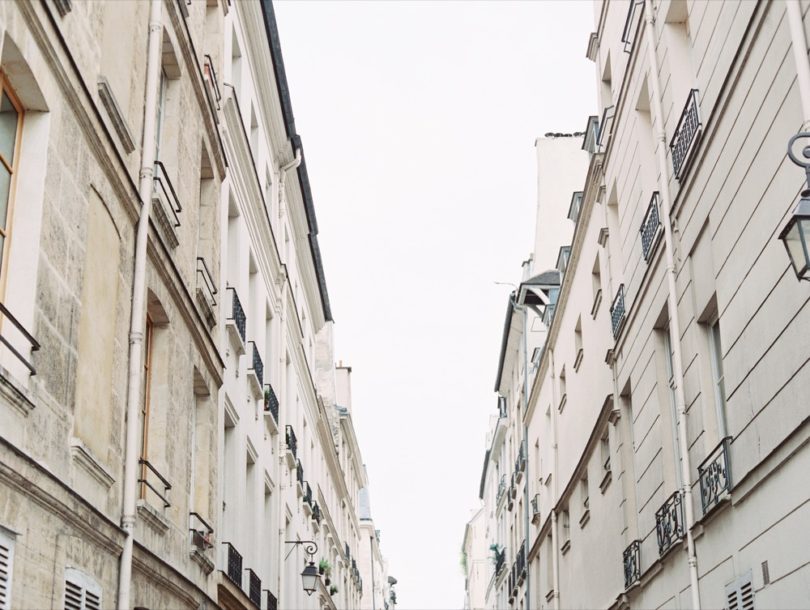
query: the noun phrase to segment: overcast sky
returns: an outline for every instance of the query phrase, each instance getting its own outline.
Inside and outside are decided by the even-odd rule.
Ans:
[[[534,138],[548,131],[582,131],[595,108],[595,70],[584,54],[593,24],[592,2],[307,2],[275,2],[297,129],[302,137],[317,215],[327,283],[335,318],[336,356],[353,367],[353,415],[371,484],[371,505],[391,574],[397,578],[400,610],[461,608],[464,585],[459,556],[465,524],[476,507],[488,419],[496,408],[494,384],[508,289],[493,282],[520,280],[520,264],[532,250],[536,193]]]

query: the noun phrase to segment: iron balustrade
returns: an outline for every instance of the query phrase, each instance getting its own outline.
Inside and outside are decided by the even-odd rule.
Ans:
[[[520,545],[520,547],[517,553],[516,562],[518,579],[520,580],[525,575],[526,569],[525,539]]]
[[[198,301],[210,330],[216,325],[216,317],[213,310],[216,306],[216,298],[217,290],[212,276],[203,257],[197,257],[197,295]]]
[[[248,582],[248,596],[251,602],[253,602],[259,609],[261,606],[261,581],[257,574],[251,569],[246,569],[249,577]]]
[[[625,588],[627,589],[633,584],[640,580],[641,572],[640,565],[640,540],[634,540],[623,552],[623,563]]]
[[[137,482],[141,485],[141,497],[144,498],[146,489],[150,489],[163,503],[164,508],[169,508],[171,505],[168,499],[168,493],[172,486],[162,474],[146,459],[140,458],[139,463],[141,466],[141,475]],[[163,492],[159,491],[148,479],[148,472],[153,473],[158,479],[163,486]]]
[[[539,517],[540,513],[540,495],[536,494],[531,500],[532,516],[533,521]]]
[[[265,384],[264,401],[264,411],[271,413],[276,424],[278,423],[279,415],[279,402],[277,397],[271,384]]]
[[[3,303],[0,303],[0,310],[1,318],[6,319],[11,322],[14,327],[19,331],[30,345],[30,352],[37,352],[40,348],[40,344],[22,325],[10,312]],[[30,361],[22,355],[20,351],[12,345],[8,338],[0,334],[0,342],[8,348],[12,353],[28,370],[31,376],[36,375],[36,370]]]
[[[633,50],[635,41],[639,30],[641,10],[643,10],[643,0],[631,0],[628,8],[628,12],[622,34],[621,41],[624,46],[624,52],[631,54]]]
[[[230,316],[226,319],[233,321],[243,342],[246,340],[246,315],[236,290],[234,287],[228,287],[227,290],[231,291],[232,295],[231,309]]]
[[[507,406],[505,397],[498,397],[498,402],[499,418],[507,418],[508,415],[507,410]]]
[[[672,547],[675,543],[683,538],[685,534],[683,503],[683,497],[680,490],[672,494],[656,512],[656,532],[659,551],[659,555],[662,555]]]
[[[496,496],[496,504],[500,502],[501,498],[503,497],[506,492],[507,488],[506,481],[506,476],[507,475],[503,474],[500,479]]]
[[[205,551],[213,547],[211,540],[214,530],[203,517],[196,512],[189,512],[190,522],[190,529],[192,545],[202,551]],[[197,523],[195,528],[195,519]]]
[[[291,425],[286,425],[285,430],[285,438],[287,446],[290,451],[294,457],[297,457],[297,443],[296,436],[293,429]]]
[[[278,602],[276,597],[269,590],[265,590],[266,596],[266,610],[278,610]]]
[[[660,237],[662,227],[659,214],[659,194],[656,190],[652,195],[648,208],[640,228],[640,232],[643,257],[645,261],[648,261],[654,247]]]
[[[614,339],[617,338],[620,331],[623,325],[625,313],[624,285],[621,283],[610,309],[611,322]]]
[[[304,472],[302,464],[300,460],[297,460],[296,467],[296,479],[298,483],[303,487],[304,483]]]
[[[312,507],[312,518],[317,524],[321,524],[322,516],[319,504],[315,500]]]
[[[166,219],[172,229],[176,229],[180,227],[179,215],[183,212],[180,200],[169,177],[166,169],[164,165],[161,161],[155,161],[153,181],[154,190],[162,204],[163,212],[167,215]],[[176,243],[176,236],[174,240]]]
[[[303,499],[311,508],[313,503],[312,490],[310,485],[306,480],[303,483]]]
[[[226,567],[225,574],[231,582],[241,589],[242,585],[242,566],[243,560],[242,556],[230,542],[223,542],[226,547]]]
[[[681,179],[693,151],[702,127],[697,96],[698,89],[691,89],[688,95],[687,100],[670,144],[674,173],[677,180]]]
[[[210,96],[208,100],[212,115],[216,118],[215,106],[218,110],[221,97],[218,81],[211,56],[206,54],[203,61],[203,75],[206,82],[207,82],[211,91],[206,94]]]
[[[506,557],[506,553],[504,548],[499,551],[495,549],[495,576],[499,575],[505,567]]]
[[[248,369],[248,371],[253,371],[257,378],[260,386],[263,384],[263,363],[260,355],[259,350],[254,341],[249,342],[252,346],[251,361],[251,365]]]
[[[347,558],[347,562],[351,557],[351,554],[350,549],[348,543],[345,543],[345,554]]]
[[[730,491],[732,486],[731,469],[729,458],[729,448],[732,438],[727,436],[720,443],[698,467],[702,507],[704,515],[720,502],[726,493]]]

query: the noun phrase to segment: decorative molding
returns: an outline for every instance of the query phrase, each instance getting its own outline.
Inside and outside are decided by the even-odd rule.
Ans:
[[[0,366],[0,398],[4,399],[4,404],[8,404],[16,408],[25,418],[36,407],[30,391],[23,387],[21,383],[14,378],[5,367]]]
[[[100,484],[106,489],[110,489],[115,482],[115,478],[112,474],[84,443],[81,439],[74,437],[70,439],[70,451],[73,463],[80,466]]]
[[[215,564],[205,553],[196,548],[191,548],[190,555],[193,561],[198,564],[204,573],[208,576],[215,568]]]
[[[99,76],[97,81],[99,97],[108,115],[126,153],[132,153],[135,149],[135,144],[128,126],[115,97],[111,87],[105,77]],[[63,0],[68,2],[71,0]]]

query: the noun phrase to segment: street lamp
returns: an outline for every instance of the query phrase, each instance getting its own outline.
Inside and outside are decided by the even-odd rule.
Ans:
[[[318,550],[317,544],[313,541],[285,541],[286,544],[291,544],[295,546],[301,545],[305,545],[305,551],[309,556],[309,560],[301,574],[304,592],[311,596],[317,589],[320,578],[319,570],[315,565],[313,559]],[[292,552],[292,548],[287,556]]]
[[[788,155],[795,164],[805,169],[807,186],[801,193],[801,197],[791,217],[780,233],[779,238],[784,244],[795,273],[800,280],[810,280],[810,146],[804,147],[801,154],[804,160],[800,160],[793,152],[793,145],[796,140],[804,138],[810,138],[810,132],[800,132],[791,138],[788,145]]]

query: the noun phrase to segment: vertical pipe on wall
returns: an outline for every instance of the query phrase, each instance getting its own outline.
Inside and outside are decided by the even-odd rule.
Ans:
[[[691,607],[696,610],[700,610],[699,579],[693,529],[695,521],[692,492],[691,464],[687,434],[687,420],[680,334],[680,324],[678,311],[677,276],[674,259],[674,243],[671,222],[671,196],[669,188],[669,171],[667,161],[667,142],[655,42],[655,22],[652,0],[645,0],[645,34],[647,45],[652,102],[654,106],[657,130],[656,137],[658,142],[657,155],[660,175],[661,217],[664,230],[666,276],[668,291],[667,303],[668,307],[670,342],[673,350],[672,363],[675,401],[678,418],[679,445],[681,456],[682,486],[681,490],[685,515],[685,523],[687,547],[687,557],[691,594]]]
[[[799,0],[785,0],[786,9],[796,70],[802,109],[803,130],[810,128],[810,62],[807,51],[807,43]]]
[[[117,609],[128,610],[131,606],[131,591],[137,483],[139,415],[141,396],[141,382],[146,292],[146,267],[149,221],[152,200],[154,165],[157,151],[156,130],[162,39],[162,0],[151,0],[149,16],[144,113],[139,180],[139,196],[142,204],[137,227],[134,258],[134,271],[129,340],[128,371],[122,518],[121,523],[125,538],[120,560]]]

